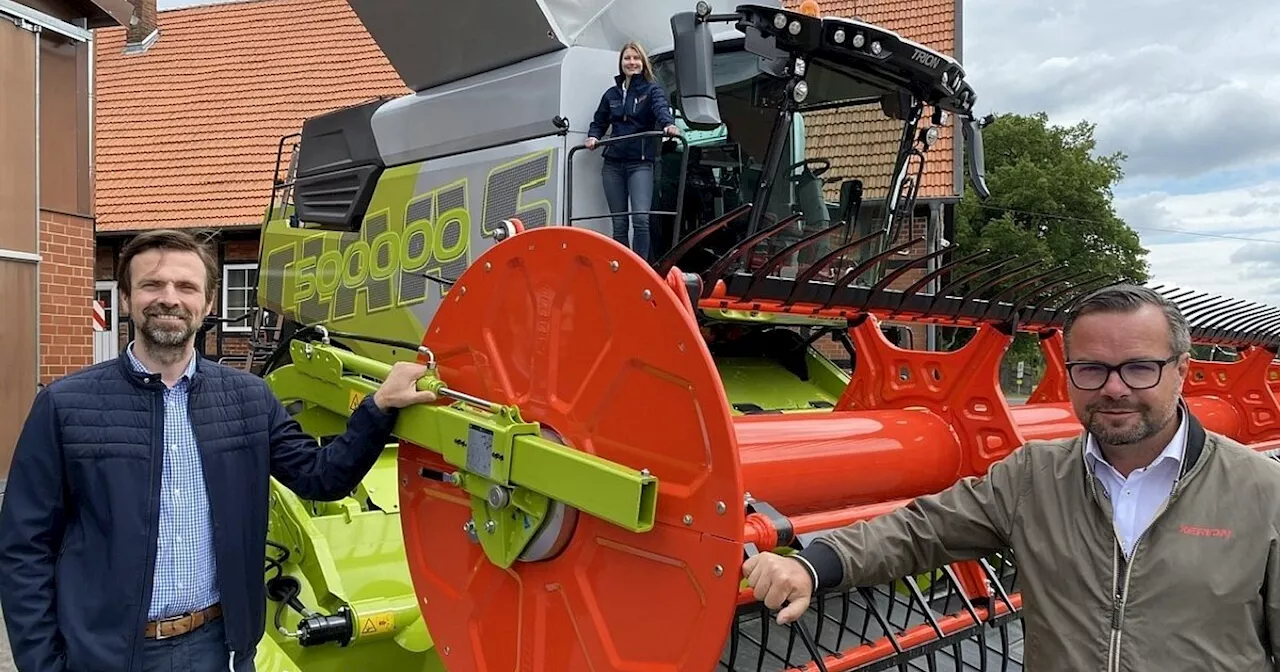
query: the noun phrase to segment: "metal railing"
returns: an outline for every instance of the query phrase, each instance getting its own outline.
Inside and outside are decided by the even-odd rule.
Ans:
[[[573,212],[573,158],[577,152],[587,148],[585,144],[576,146],[570,149],[567,156],[566,182],[566,224],[572,226],[574,221],[592,219],[601,219],[639,214],[656,215],[671,215],[678,219],[682,212],[689,154],[688,149],[688,141],[682,134],[671,136],[661,131],[647,131],[631,134],[600,139],[595,148],[599,148],[622,141],[640,138],[661,136],[675,139],[682,145],[680,174],[677,185],[676,207],[674,211],[649,210],[645,211],[631,211],[574,217]]]

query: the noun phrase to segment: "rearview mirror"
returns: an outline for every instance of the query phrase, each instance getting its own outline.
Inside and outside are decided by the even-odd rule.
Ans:
[[[982,136],[982,127],[976,119],[965,116],[963,120],[962,127],[971,181],[980,198],[985,199],[989,197],[990,193],[985,178],[985,160]]]
[[[674,14],[671,19],[674,48],[675,70],[682,114],[686,125],[693,130],[715,130],[721,123],[713,76],[714,45],[709,27],[694,11]]]

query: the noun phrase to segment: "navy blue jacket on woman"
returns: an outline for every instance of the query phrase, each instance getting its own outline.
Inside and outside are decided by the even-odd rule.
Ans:
[[[647,80],[641,75],[633,76],[624,93],[623,86],[624,77],[618,74],[615,78],[615,85],[605,91],[588,130],[588,137],[604,139],[606,130],[611,126],[611,137],[623,136],[646,131],[662,130],[675,122],[666,93],[659,84]],[[661,139],[656,137],[636,138],[605,145],[603,149],[605,159],[616,161],[656,161],[659,155]]]
[[[0,598],[17,668],[25,672],[122,672],[138,670],[155,566],[164,434],[164,384],[158,375],[134,372],[124,352],[118,359],[100,363],[54,382],[38,394],[19,439],[0,515]],[[381,412],[368,397],[349,419],[346,434],[322,448],[300,428],[260,378],[201,358],[190,382],[188,409],[201,457],[213,527],[216,567],[228,646],[239,661],[252,656],[265,628],[264,564],[270,475],[305,499],[333,501],[352,491],[378,458],[391,432],[396,412]]]

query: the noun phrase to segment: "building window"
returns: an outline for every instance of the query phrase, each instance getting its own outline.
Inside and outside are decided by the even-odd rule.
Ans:
[[[248,314],[255,304],[258,270],[258,265],[253,263],[246,264],[225,264],[223,268],[221,311],[221,317],[225,320],[240,318]],[[249,332],[251,328],[250,317],[237,322],[222,325],[223,332]]]

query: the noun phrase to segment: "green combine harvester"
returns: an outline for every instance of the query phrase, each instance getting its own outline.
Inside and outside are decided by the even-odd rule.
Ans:
[[[929,151],[946,131],[963,147],[974,189],[984,196],[981,125],[973,116],[974,92],[955,59],[856,18],[818,16],[816,7],[673,0],[416,3],[348,1],[414,94],[337,110],[306,121],[298,135],[281,139],[278,183],[263,230],[252,367],[319,441],[342,433],[348,414],[398,360],[431,363],[441,403],[402,411],[395,439],[357,490],[337,502],[306,501],[273,482],[265,574],[269,620],[255,661],[260,672],[541,670],[545,672],[889,669],[923,657],[938,669],[1021,669],[1015,563],[1008,554],[822,600],[788,633],[739,588],[740,563],[758,550],[794,551],[819,533],[937,490],[999,457],[956,410],[977,391],[942,375],[954,366],[982,380],[1016,329],[1051,330],[1064,303],[1106,280],[1044,272],[991,300],[947,294],[948,272],[967,259],[941,248],[907,260],[901,228],[911,217]],[[600,180],[601,152],[585,150],[586,131],[601,94],[617,74],[620,46],[632,38],[646,45],[685,134],[662,142],[652,219],[666,241],[649,261],[614,242]],[[858,123],[867,149],[893,166],[883,175],[835,175],[839,157],[818,155],[804,121],[822,113]],[[883,321],[967,325],[978,332],[952,364],[893,346]],[[992,426],[1012,443],[1030,426],[1000,396],[987,375]],[[825,336],[845,345],[854,375],[813,346]],[[906,288],[901,280],[913,268],[929,272]],[[992,287],[1013,277],[994,265]]]

